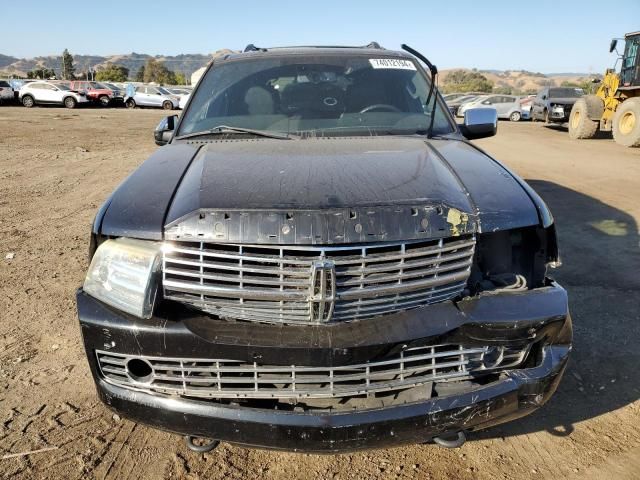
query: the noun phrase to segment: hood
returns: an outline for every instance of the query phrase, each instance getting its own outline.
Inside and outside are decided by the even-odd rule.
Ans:
[[[539,224],[536,207],[519,181],[498,163],[468,143],[456,140],[431,140],[397,137],[324,138],[286,141],[274,139],[229,140],[169,145],[161,148],[115,192],[102,222],[102,233],[111,235],[126,231],[133,237],[136,228],[144,235],[161,238],[164,226],[173,226],[194,216],[194,212],[209,210],[221,211],[292,211],[337,212],[343,209],[358,209],[363,212],[396,210],[442,206],[438,211],[446,214],[450,210],[471,218],[476,230],[486,231]]]

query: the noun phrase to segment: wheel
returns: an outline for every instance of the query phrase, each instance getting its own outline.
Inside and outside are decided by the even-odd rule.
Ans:
[[[517,122],[521,120],[521,112],[517,111],[515,111],[511,113],[510,118],[509,116],[510,121]]]
[[[568,130],[570,138],[575,139],[586,139],[593,138],[598,130],[599,122],[590,119],[588,115],[588,108],[587,101],[583,98],[579,98],[572,108],[569,119],[569,123]]]
[[[195,452],[201,453],[205,453],[213,450],[221,443],[217,440],[210,440],[209,443],[201,444],[197,444],[193,441],[201,437],[189,436],[184,436],[185,443],[189,449]]]
[[[163,102],[162,107],[165,110],[169,110],[173,109],[173,104],[172,102],[167,100]]]
[[[35,105],[35,102],[33,97],[29,95],[25,95],[22,99],[22,103],[24,107],[31,108]]]
[[[619,105],[614,115],[612,128],[613,132],[613,137],[616,142],[624,146],[631,147],[636,147],[640,146],[640,97],[635,97],[624,101]]]
[[[66,97],[63,102],[65,107],[71,109],[75,108],[77,103],[76,99],[70,96],[68,97]]]
[[[130,98],[130,99],[127,100],[125,104],[126,108],[132,109],[136,107],[136,104],[134,100]]]
[[[108,107],[110,103],[110,98],[106,95],[102,95],[98,99],[102,107]]]

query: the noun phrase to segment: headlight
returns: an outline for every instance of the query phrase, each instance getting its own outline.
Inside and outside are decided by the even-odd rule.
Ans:
[[[107,304],[141,318],[148,318],[152,316],[155,299],[158,288],[160,264],[160,243],[123,238],[112,240],[107,240],[99,246],[94,255],[86,276],[83,288],[85,292]]]

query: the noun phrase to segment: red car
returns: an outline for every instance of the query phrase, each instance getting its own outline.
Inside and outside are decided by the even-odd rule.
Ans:
[[[99,102],[103,107],[108,107],[115,98],[114,91],[99,83],[94,81],[69,81],[68,84],[70,89],[77,92],[84,91],[88,100],[95,102]]]

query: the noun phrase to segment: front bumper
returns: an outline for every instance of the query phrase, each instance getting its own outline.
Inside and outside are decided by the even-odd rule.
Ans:
[[[568,121],[569,119],[572,106],[562,106],[562,108],[559,108],[552,106],[550,108],[548,117],[549,121],[563,123]]]
[[[566,365],[571,346],[571,321],[567,307],[566,292],[555,283],[546,287],[523,293],[488,295],[455,304],[448,302],[385,317],[326,326],[296,326],[249,324],[245,322],[224,322],[179,309],[165,311],[149,320],[136,319],[106,306],[79,290],[77,296],[79,317],[90,366],[102,401],[125,417],[165,430],[182,434],[202,436],[255,447],[326,453],[422,442],[445,433],[477,430],[527,415],[545,403],[556,389]],[[314,410],[282,410],[157,394],[114,385],[102,378],[94,350],[107,350],[134,355],[251,359],[278,364],[343,365],[374,358],[393,345],[403,344],[456,342],[474,345],[503,344],[517,340],[535,342],[539,345],[537,361],[526,368],[507,371],[486,384],[476,384],[459,393],[372,409],[340,411]]]

